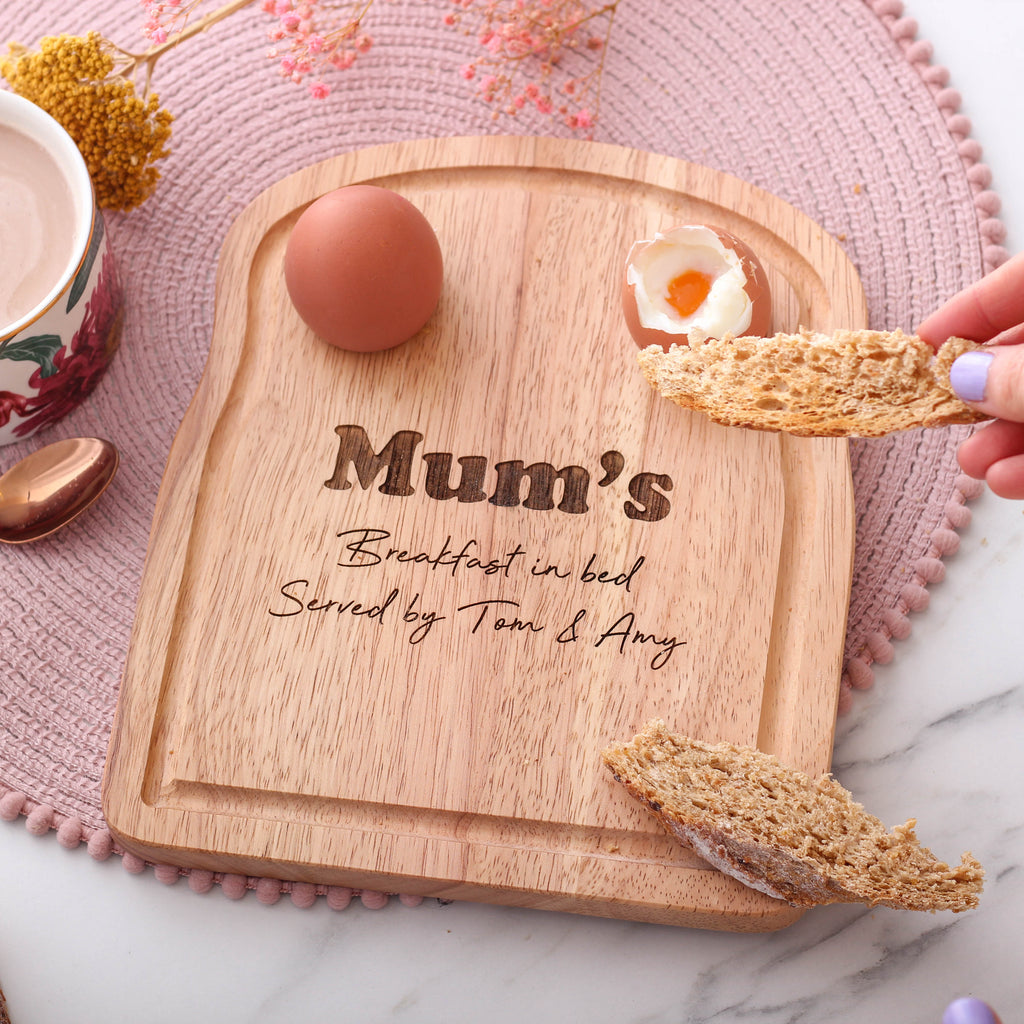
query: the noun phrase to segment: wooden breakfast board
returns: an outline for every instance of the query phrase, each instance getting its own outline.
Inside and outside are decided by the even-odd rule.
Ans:
[[[629,245],[675,223],[714,223],[744,238],[763,259],[775,298],[775,329],[865,325],[864,293],[838,243],[793,207],[735,178],[677,160],[590,142],[494,137],[413,141],[341,155],[292,175],[257,197],[229,231],[219,266],[214,334],[203,379],[174,442],[159,497],[103,785],[107,823],[124,847],[156,862],[288,879],[715,928],[764,931],[791,923],[799,912],[722,876],[668,838],[602,767],[600,750],[656,717],[699,738],[754,744],[811,773],[829,770],[852,561],[852,492],[846,443],[724,428],[662,400],[642,379],[618,300]],[[382,185],[408,196],[435,227],[445,258],[445,285],[437,313],[414,340],[383,354],[348,354],[317,341],[292,310],[282,276],[283,249],[300,211],[320,193],[357,181]]]

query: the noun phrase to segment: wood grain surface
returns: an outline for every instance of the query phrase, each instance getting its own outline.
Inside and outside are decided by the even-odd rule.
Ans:
[[[658,397],[642,379],[618,303],[621,277],[630,243],[676,223],[716,223],[748,241],[765,264],[775,298],[775,329],[865,326],[864,298],[855,271],[834,240],[794,208],[734,178],[676,160],[594,143],[495,137],[416,141],[345,154],[288,177],[257,198],[233,225],[220,256],[215,330],[203,379],[177,435],[162,483],[104,779],[104,814],[123,846],[157,863],[714,928],[761,931],[789,924],[799,913],[718,873],[670,840],[602,767],[599,750],[655,717],[702,739],[752,743],[811,773],[829,768],[852,559],[852,491],[845,443],[721,428]],[[357,181],[386,186],[410,198],[434,225],[445,257],[445,287],[435,316],[413,340],[389,352],[353,355],[322,344],[300,322],[286,295],[281,264],[290,229],[305,206],[321,193]]]

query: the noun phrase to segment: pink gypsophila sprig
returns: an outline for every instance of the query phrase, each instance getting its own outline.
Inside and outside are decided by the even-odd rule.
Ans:
[[[325,98],[331,90],[321,77],[331,69],[343,70],[351,67],[357,58],[371,49],[373,39],[362,30],[362,23],[375,0],[358,0],[347,2],[335,0],[263,0],[262,10],[274,18],[274,24],[268,34],[273,45],[267,56],[278,62],[279,72],[295,84],[307,82],[309,93],[315,98]]]
[[[166,43],[169,37],[182,31],[190,16],[203,0],[139,0],[146,13],[146,20],[143,27],[144,35],[155,45]]]
[[[445,0],[449,7],[443,22],[461,28],[481,49],[480,55],[459,68],[463,78],[474,83],[476,94],[493,107],[494,118],[528,109],[562,120],[569,127],[591,134],[597,121],[605,56],[619,0],[599,4],[580,0]],[[362,26],[375,0],[259,0],[263,12],[271,17],[269,56],[287,80],[305,84],[311,96],[324,99],[331,91],[324,79],[330,71],[347,69],[374,44]],[[154,46],[143,55],[125,54],[147,68],[146,89],[157,56],[255,2],[251,0],[224,0],[218,8],[188,21],[207,0],[139,0],[148,17],[143,30]]]
[[[572,0],[449,0],[455,9],[444,16],[444,22],[474,36],[483,52],[479,58],[460,67],[462,78],[475,82],[477,95],[494,107],[493,117],[512,116],[527,107],[561,119],[568,127],[590,133],[597,122],[604,58],[618,2],[595,4]]]

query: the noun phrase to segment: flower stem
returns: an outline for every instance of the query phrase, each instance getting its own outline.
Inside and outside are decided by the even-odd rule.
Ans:
[[[140,54],[118,49],[127,60],[127,65],[123,74],[127,77],[133,77],[141,67],[145,67],[144,95],[148,96],[156,62],[164,53],[253,3],[255,0],[229,0],[220,7],[206,14],[170,37],[164,42],[154,46]]]
[[[142,55],[142,59],[152,64],[165,52],[179,44],[196,35],[254,2],[254,0],[227,0],[229,1],[217,9],[208,13],[172,36],[165,42],[149,49]]]

